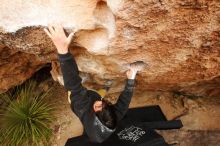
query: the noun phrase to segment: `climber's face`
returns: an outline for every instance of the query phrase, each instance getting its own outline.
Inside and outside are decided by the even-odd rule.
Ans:
[[[105,103],[100,100],[101,101],[97,100],[99,101],[95,101],[93,105],[93,110],[96,112],[103,111],[101,110],[105,107]]]

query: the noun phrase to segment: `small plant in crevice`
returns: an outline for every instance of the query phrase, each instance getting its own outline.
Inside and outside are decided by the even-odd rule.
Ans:
[[[192,95],[194,94],[188,94],[184,92],[177,91],[173,91],[173,97],[176,98],[180,98],[178,97],[183,96],[193,100],[194,99],[202,98],[202,96]]]
[[[14,92],[4,93],[0,95],[0,96],[7,104],[7,106],[3,107],[0,112],[1,116],[0,135],[1,133],[0,145],[15,146],[23,146],[48,145],[49,138],[52,134],[52,129],[49,127],[54,118],[52,113],[54,109],[52,103],[47,103],[46,99],[49,95],[49,90],[46,92],[36,92],[37,83],[33,81],[29,81],[22,86],[17,87]]]

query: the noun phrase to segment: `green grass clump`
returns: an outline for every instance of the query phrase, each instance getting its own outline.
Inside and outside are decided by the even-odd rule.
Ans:
[[[37,92],[36,88],[37,86],[36,82],[30,81],[22,86],[17,88],[12,95],[12,92],[8,93],[0,94],[0,98],[4,99],[7,104],[6,108],[1,109],[1,124],[0,128],[1,140],[0,138],[1,145],[14,146],[28,146],[43,145],[47,145],[50,137],[52,133],[52,128],[51,130],[50,125],[54,118],[52,115],[53,105],[48,103],[45,99],[49,96],[49,92]]]

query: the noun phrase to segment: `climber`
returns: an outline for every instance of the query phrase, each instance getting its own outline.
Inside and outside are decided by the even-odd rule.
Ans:
[[[71,101],[71,108],[74,113],[78,116],[84,127],[85,132],[91,141],[94,142],[100,143],[106,140],[115,130],[117,124],[124,116],[128,110],[132,95],[133,95],[134,81],[136,74],[139,71],[143,68],[143,65],[136,63],[130,65],[130,69],[126,73],[128,78],[124,89],[115,105],[113,105],[106,101],[102,99],[98,93],[93,91],[89,90],[82,86],[81,82],[82,80],[79,74],[78,68],[75,60],[68,50],[68,48],[74,35],[74,32],[70,33],[68,37],[66,37],[65,33],[62,26],[58,24],[54,25],[44,29],[44,30],[49,37],[50,37],[57,49],[62,73],[63,73],[64,85],[67,90],[71,91],[70,99]]]

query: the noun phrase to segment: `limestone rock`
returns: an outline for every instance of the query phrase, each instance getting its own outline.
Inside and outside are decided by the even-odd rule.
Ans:
[[[33,54],[29,54],[14,50],[6,47],[4,47],[0,48],[0,93],[6,91],[11,87],[21,84],[21,83],[29,78],[38,70],[43,66],[44,62],[42,62]]]
[[[52,62],[56,64],[52,72],[53,78],[62,82],[62,76],[60,76],[55,49],[51,41],[44,33],[42,29],[49,23],[57,22],[62,23],[68,33],[76,28],[77,31],[70,49],[76,58],[80,71],[90,77],[87,82],[102,84],[107,79],[113,79],[118,86],[114,91],[118,91],[122,90],[123,81],[125,78],[125,72],[129,64],[138,61],[142,61],[148,66],[137,76],[137,90],[156,90],[179,91],[208,96],[210,92],[213,97],[218,94],[217,89],[219,85],[218,79],[220,75],[220,11],[220,0],[141,0],[73,0],[58,0],[54,1],[42,0],[38,1],[32,0],[26,1],[16,0],[12,1],[2,0],[0,7],[0,42],[8,48],[25,53],[31,58],[34,56],[43,63]],[[0,90],[4,88],[9,89],[12,85],[8,78],[1,76]],[[36,64],[28,68],[33,72],[37,71],[36,62],[32,60],[31,64]],[[30,59],[22,60],[24,64],[30,61]],[[24,74],[23,81],[30,76]],[[9,73],[14,72],[15,68],[7,72]],[[0,70],[5,70],[3,65]],[[18,57],[15,55],[9,58]],[[8,65],[12,60],[8,60]],[[0,56],[4,58],[5,54]],[[19,84],[14,82],[13,85]],[[209,86],[208,90],[205,89]]]

